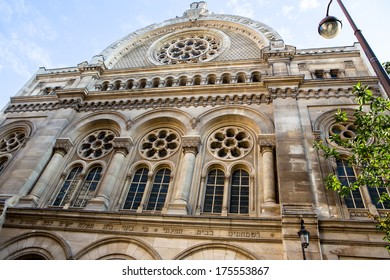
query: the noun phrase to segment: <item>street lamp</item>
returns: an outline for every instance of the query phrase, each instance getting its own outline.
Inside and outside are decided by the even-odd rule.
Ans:
[[[304,225],[304,221],[302,218],[300,221],[300,227],[301,227],[299,232],[298,233],[299,238],[300,238],[302,250],[303,258],[303,260],[307,260],[306,259],[305,249],[309,246],[309,240],[310,232],[306,230]]]
[[[337,0],[337,1],[350,24],[358,41],[362,47],[375,72],[378,77],[379,81],[383,87],[386,94],[390,99],[390,80],[388,75],[376,57],[374,53],[368,43],[365,39],[360,29],[358,29],[345,7],[341,0]],[[330,0],[327,10],[327,14],[325,18],[320,22],[318,29],[319,34],[325,38],[329,39],[334,37],[338,35],[342,27],[341,21],[334,17],[329,15],[329,8],[333,0]]]

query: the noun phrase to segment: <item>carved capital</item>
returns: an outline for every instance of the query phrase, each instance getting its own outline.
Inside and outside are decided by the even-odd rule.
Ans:
[[[116,152],[118,152],[122,153],[126,156],[129,152],[131,147],[133,144],[133,142],[131,138],[123,137],[115,137],[113,141],[113,146]]]
[[[267,152],[272,152],[275,146],[275,135],[273,134],[259,134],[258,137],[258,143],[260,147],[262,153]]]
[[[68,138],[60,138],[58,139],[57,139],[53,149],[55,153],[59,153],[63,156],[66,155],[73,146],[73,145],[72,141]]]
[[[183,152],[186,153],[190,152],[196,155],[198,152],[200,143],[200,136],[184,136],[182,139],[182,144]]]

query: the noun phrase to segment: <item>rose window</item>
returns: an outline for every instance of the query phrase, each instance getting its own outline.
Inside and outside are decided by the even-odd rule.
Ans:
[[[352,123],[339,123],[332,125],[330,128],[330,135],[334,136],[335,135],[339,135],[341,139],[342,140],[346,140],[355,138],[356,134],[355,135],[356,128],[354,124]]]
[[[161,63],[168,64],[185,63],[189,63],[208,60],[212,58],[219,52],[221,45],[220,41],[217,38],[205,35],[191,35],[189,36],[176,38],[171,40],[163,45],[160,49],[157,50],[156,55],[157,60]]]
[[[162,159],[167,157],[171,155],[176,152],[180,145],[180,139],[178,135],[175,131],[168,129],[158,129],[151,132],[145,136],[141,142],[140,149],[141,154],[146,158],[151,159]]]
[[[237,159],[242,157],[249,153],[253,145],[252,137],[245,131],[239,128],[221,128],[213,133],[210,137],[208,143],[208,149],[215,157],[225,159]]]
[[[113,141],[116,135],[112,131],[106,130],[101,131],[97,131],[90,134],[83,139],[78,149],[79,156],[85,159],[96,159],[101,157],[109,153],[113,148]]]
[[[0,145],[0,152],[11,152],[19,148],[22,144],[26,138],[26,136],[25,132],[21,131],[17,131],[10,133],[1,140]]]

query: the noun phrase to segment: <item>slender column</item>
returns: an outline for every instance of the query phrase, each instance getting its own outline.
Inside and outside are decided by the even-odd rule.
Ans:
[[[103,211],[108,209],[112,192],[115,186],[115,183],[123,165],[125,158],[129,152],[130,148],[132,144],[132,140],[129,138],[116,137],[113,141],[114,149],[115,153],[106,171],[100,186],[95,197],[87,204],[86,209],[91,210],[101,210]]]
[[[52,179],[54,174],[58,171],[63,163],[64,156],[66,155],[71,147],[73,147],[73,144],[70,139],[66,138],[61,139],[57,139],[57,140],[53,149],[53,154],[50,160],[38,181],[33,188],[30,193],[30,194],[20,200],[18,206],[25,207],[37,206],[41,197],[47,189]]]
[[[198,202],[196,211],[196,215],[200,215],[202,208],[204,198],[205,188],[206,181],[206,177],[207,176],[203,175],[201,177],[201,183],[198,194]]]
[[[224,185],[223,202],[222,207],[222,216],[227,216],[228,212],[228,206],[230,195],[229,188],[230,178],[230,174],[226,174],[225,176]]]
[[[153,177],[153,173],[151,172],[149,172],[147,182],[145,187],[143,196],[140,204],[138,208],[137,209],[137,213],[142,213],[146,206],[145,206],[147,202],[148,196],[151,190],[151,184]]]
[[[189,210],[188,205],[189,196],[190,192],[195,164],[196,156],[198,152],[198,147],[200,143],[200,136],[187,136],[182,138],[182,144],[184,154],[176,186],[178,188],[175,196],[174,201],[169,207],[168,213],[183,214],[187,214]]]
[[[264,204],[275,204],[276,202],[275,182],[274,169],[274,159],[273,152],[275,144],[274,140],[273,135],[259,135],[259,143],[263,157],[263,186]]]

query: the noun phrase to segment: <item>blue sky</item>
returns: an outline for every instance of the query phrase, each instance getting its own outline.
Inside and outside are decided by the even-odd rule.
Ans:
[[[90,59],[115,41],[145,26],[182,15],[194,1],[180,0],[65,0],[0,0],[0,82],[1,86],[0,109],[24,86],[40,67],[50,68],[71,67]],[[276,30],[283,38],[286,44],[293,45],[299,49],[332,46],[350,46],[357,41],[349,25],[335,0],[330,9],[330,14],[341,19],[344,27],[341,34],[333,40],[322,39],[317,33],[318,23],[325,16],[328,0],[207,0],[209,10],[217,14],[233,14],[245,16],[264,23]],[[390,4],[389,0],[342,0],[346,7],[371,46],[380,61],[390,61],[390,35],[386,26]]]

